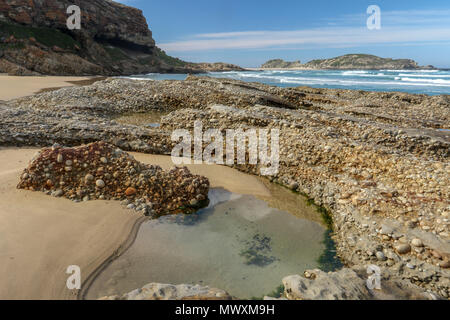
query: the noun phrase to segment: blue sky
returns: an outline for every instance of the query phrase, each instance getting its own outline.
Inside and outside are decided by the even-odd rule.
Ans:
[[[139,8],[143,11],[157,44],[169,54],[192,62],[215,62],[219,61],[233,63],[246,67],[255,67],[272,58],[307,61],[318,58],[328,58],[349,53],[365,53],[394,58],[411,58],[423,65],[431,64],[440,67],[450,67],[450,0],[444,0],[390,0],[386,1],[346,0],[281,0],[275,1],[255,0],[122,0],[120,2]],[[369,16],[366,11],[369,5],[378,5],[381,10],[381,30],[368,30],[366,23]]]

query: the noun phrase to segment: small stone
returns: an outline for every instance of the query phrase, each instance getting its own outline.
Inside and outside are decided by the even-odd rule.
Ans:
[[[410,269],[414,269],[417,267],[415,265],[411,263],[407,263],[406,266],[406,267]]]
[[[137,193],[135,192],[137,192],[135,188],[131,187],[130,187],[126,189],[125,194],[127,196],[131,196],[135,194]]]
[[[108,162],[108,161],[105,157],[101,157],[100,160],[102,163],[107,164]]]
[[[128,206],[127,204],[127,209],[135,209],[135,205],[133,204],[129,204]]]
[[[450,268],[450,260],[445,260],[447,261],[443,261],[439,263],[439,266],[442,268],[446,268],[444,269]]]
[[[85,181],[88,182],[92,181],[94,180],[94,176],[90,174],[87,174],[85,177]]]
[[[66,166],[72,166],[73,163],[72,160],[68,160],[65,162]]]
[[[198,205],[199,201],[196,199],[191,199],[190,201],[190,205],[194,207]]]
[[[442,255],[438,252],[434,250],[432,251],[431,252],[432,256],[438,259],[441,259],[442,257]]]
[[[397,253],[401,254],[405,254],[410,252],[411,250],[411,246],[408,244],[400,244],[395,247],[395,249],[397,252]]]
[[[63,158],[62,154],[58,154],[57,157],[57,161],[58,163],[62,163],[63,162]]]
[[[105,182],[102,180],[100,179],[96,181],[96,186],[100,188],[106,187],[105,186]]]
[[[63,190],[59,189],[55,191],[52,193],[53,198],[54,197],[61,197],[63,194]]]
[[[415,238],[417,239],[413,239],[411,242],[411,245],[415,247],[423,247],[423,244],[422,240]]]
[[[90,200],[89,196],[88,195],[84,197],[83,196],[83,201],[86,202]]]
[[[289,188],[294,191],[299,187],[299,184],[296,182],[292,182],[291,184],[290,182]]]
[[[72,171],[72,167],[68,166],[66,166],[65,169],[66,172],[71,172]]]
[[[378,251],[377,253],[376,251],[376,256],[379,261],[386,261],[387,259],[385,255],[382,251]]]

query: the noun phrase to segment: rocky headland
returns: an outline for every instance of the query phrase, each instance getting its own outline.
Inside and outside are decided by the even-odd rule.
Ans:
[[[328,70],[380,70],[384,69],[393,70],[413,70],[436,69],[432,66],[420,66],[416,61],[409,59],[400,59],[382,58],[377,56],[365,54],[349,54],[328,59],[318,59],[310,61],[302,65],[299,61],[291,62],[287,62],[281,59],[270,60],[262,65],[261,68],[282,69],[297,69]]]
[[[0,72],[16,75],[68,75],[72,76],[97,75],[126,75],[156,72],[167,73],[197,73],[209,71],[243,70],[238,66],[226,64],[201,64],[189,63],[167,55],[164,51],[157,47],[141,10],[108,0],[81,0],[74,3],[68,0],[58,1],[53,0],[37,1],[20,0],[16,1],[0,0]],[[69,16],[66,12],[67,8],[74,4],[81,8],[81,29],[68,30],[67,23]]]
[[[431,96],[391,92],[369,92],[352,90],[316,89],[307,87],[283,88],[232,80],[190,76],[184,81],[139,81],[123,79],[108,79],[89,86],[65,88],[11,101],[1,106],[0,144],[4,146],[34,146],[47,147],[57,143],[67,146],[75,146],[101,140],[124,150],[169,155],[176,142],[171,141],[172,129],[192,129],[195,120],[202,120],[204,128],[217,128],[221,130],[243,128],[280,128],[280,171],[269,180],[285,186],[293,191],[307,195],[329,219],[339,256],[347,266],[364,270],[370,263],[382,267],[383,280],[403,282],[402,287],[414,287],[415,292],[432,292],[434,297],[448,298],[450,286],[450,244],[449,215],[450,209],[449,120],[450,96]],[[162,114],[159,126],[126,124],[116,121],[118,116],[131,113],[151,113]],[[260,167],[249,165],[234,165],[241,171],[258,175]],[[294,295],[286,290],[288,298],[308,298],[312,295]],[[45,188],[45,180],[40,180],[38,186]]]

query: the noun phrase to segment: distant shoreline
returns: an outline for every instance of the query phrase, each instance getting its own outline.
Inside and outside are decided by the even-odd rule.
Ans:
[[[245,68],[246,70],[251,71],[297,71],[301,70],[310,71],[380,71],[384,70],[391,71],[415,71],[420,72],[433,70],[440,71],[450,71],[450,68],[446,68],[424,69],[387,69],[383,68],[375,69],[355,68],[351,69],[333,69],[327,68],[329,69],[311,68]]]

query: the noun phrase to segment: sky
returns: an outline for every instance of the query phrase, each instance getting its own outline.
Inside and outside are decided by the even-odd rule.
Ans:
[[[392,58],[408,58],[416,60],[420,65],[433,65],[437,67],[450,68],[450,0],[386,0],[312,0],[270,0],[120,0],[119,2],[138,8],[142,10],[158,46],[171,55],[192,62],[224,62],[237,64],[244,67],[257,67],[269,59],[279,58],[290,61],[299,60],[305,62],[315,59],[329,58],[350,53],[363,53]],[[370,30],[367,26],[367,21],[372,15],[372,11],[368,15],[367,10],[373,4],[380,8],[380,29]]]

